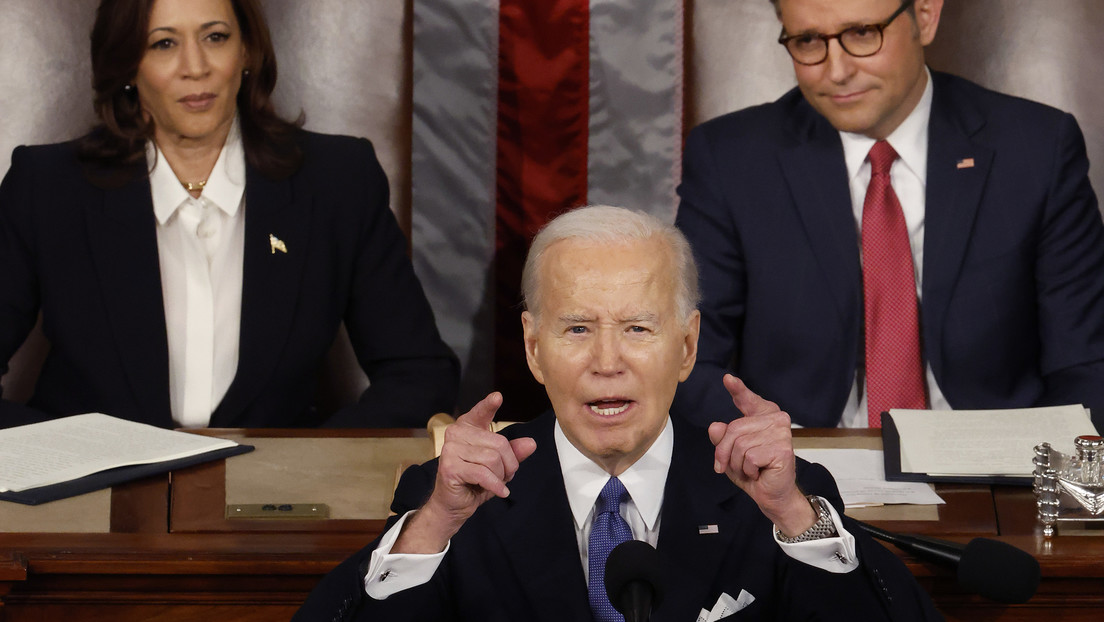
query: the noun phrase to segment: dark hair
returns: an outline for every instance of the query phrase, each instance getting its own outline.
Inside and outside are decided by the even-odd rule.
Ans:
[[[779,3],[779,0],[768,0],[772,4],[779,19],[781,19],[781,11]],[[915,20],[916,15],[915,12],[915,7],[914,3],[909,5],[906,10],[913,18]]]
[[[150,13],[155,0],[101,0],[91,35],[92,84],[94,92],[94,107],[100,123],[79,142],[78,153],[91,179],[101,185],[114,185],[126,181],[144,160],[146,143],[153,135],[154,123],[143,114],[133,82],[146,49]],[[248,58],[248,75],[244,75],[236,101],[243,144],[247,162],[266,176],[279,179],[292,175],[302,162],[302,152],[295,140],[296,131],[303,123],[303,113],[292,123],[276,115],[271,98],[277,78],[276,60],[266,20],[257,0],[229,0],[239,24]]]

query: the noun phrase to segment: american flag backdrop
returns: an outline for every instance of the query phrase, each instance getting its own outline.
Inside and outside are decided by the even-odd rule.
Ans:
[[[683,128],[683,0],[417,0],[414,5],[412,181],[412,233],[415,265],[435,309],[441,330],[461,359],[465,372],[459,407],[462,412],[492,389],[504,391],[501,419],[530,419],[547,407],[542,388],[533,381],[525,363],[520,325],[520,275],[528,243],[537,230],[554,215],[583,204],[608,203],[647,211],[667,220],[674,220]]]
[[[530,383],[518,337],[517,277],[526,240],[549,215],[580,203],[605,202],[646,209],[667,218],[673,214],[681,129],[730,111],[776,99],[795,84],[792,62],[776,41],[781,26],[768,0],[263,0],[280,65],[276,108],[289,119],[305,111],[308,130],[370,137],[392,184],[392,205],[404,228],[411,218],[414,261],[445,338],[463,360],[461,413],[493,388],[506,392],[506,416],[533,416],[515,379]],[[1099,59],[1104,57],[1104,1],[971,0],[945,3],[937,37],[925,54],[931,68],[958,74],[993,89],[1046,103],[1072,112],[1084,130],[1091,166],[1089,173],[1098,197],[1104,186],[1104,88]],[[1,0],[0,13],[0,175],[6,172],[14,146],[68,140],[84,133],[93,123],[87,43],[97,3],[90,0]],[[30,396],[47,341],[40,331],[22,362],[18,353],[3,381],[5,399]],[[352,366],[353,350],[345,338],[322,392],[333,400],[352,400],[367,379]]]

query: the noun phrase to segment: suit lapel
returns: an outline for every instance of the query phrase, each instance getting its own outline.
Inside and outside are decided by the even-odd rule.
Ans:
[[[304,192],[295,193],[295,176],[287,180],[275,181],[265,177],[251,167],[247,167],[246,182],[246,225],[243,266],[243,281],[239,362],[235,378],[211,419],[211,427],[234,427],[238,417],[254,398],[276,366],[292,328],[296,305],[309,303],[299,299],[300,281],[308,251],[311,219],[309,199]],[[275,244],[270,235],[282,242],[285,252],[274,248]]]
[[[148,422],[167,427],[172,426],[168,372],[168,349],[154,214],[148,177],[143,170],[122,188],[104,191],[104,203],[89,207],[87,224],[91,254],[102,291],[112,333],[131,389]]]
[[[739,491],[727,478],[714,474],[711,468],[712,452],[695,435],[704,435],[705,431],[686,425],[676,425],[673,457],[665,488],[658,548],[664,563],[664,573],[668,581],[663,601],[652,618],[658,622],[675,622],[672,613],[696,612],[708,604],[722,562],[730,552],[737,525],[735,515],[728,507]]]
[[[967,101],[952,101],[954,94],[947,83],[933,74],[935,81],[929,128],[929,147],[926,192],[922,296],[922,318],[926,357],[938,379],[941,369],[941,359],[933,355],[942,339],[941,327],[972,233],[978,208],[993,159],[993,153],[989,148],[973,143],[970,138],[984,123],[984,117]]]
[[[536,620],[559,622],[563,620],[591,620],[591,615],[577,541],[552,432],[553,417],[549,415],[535,422],[533,434],[539,450],[522,465],[510,485],[511,495],[502,504],[503,510],[491,519],[511,567],[511,575],[517,578]]]
[[[823,119],[813,113],[806,104],[803,108],[808,115],[797,123],[798,143],[779,153],[778,158],[806,234],[806,238],[821,268],[836,307],[842,318],[852,318],[856,302],[861,300],[861,271],[858,255],[858,240],[851,202],[847,173],[838,133]]]

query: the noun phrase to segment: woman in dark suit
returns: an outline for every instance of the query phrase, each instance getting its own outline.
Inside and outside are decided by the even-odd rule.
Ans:
[[[166,427],[421,426],[435,412],[451,412],[458,382],[458,362],[436,331],[433,316],[406,254],[406,242],[389,208],[387,181],[368,140],[309,133],[275,115],[270,98],[277,74],[271,39],[257,0],[101,0],[92,34],[93,87],[100,124],[88,135],[71,143],[17,148],[0,190],[0,362],[8,361],[41,315],[51,348],[28,406],[0,401],[0,427],[93,410]],[[371,385],[358,402],[324,419],[311,407],[320,368],[342,321]]]

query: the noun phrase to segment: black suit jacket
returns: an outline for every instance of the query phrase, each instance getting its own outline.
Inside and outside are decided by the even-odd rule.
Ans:
[[[1022,407],[1081,402],[1093,410],[1098,428],[1104,428],[1104,226],[1087,176],[1088,164],[1082,135],[1072,116],[1039,104],[995,93],[958,78],[933,71],[933,99],[930,120],[921,311],[923,354],[949,404],[956,409]],[[753,390],[779,403],[798,424],[831,428],[838,423],[862,356],[862,285],[858,238],[839,133],[794,90],[775,102],[719,117],[694,129],[688,137],[676,224],[687,234],[700,265],[703,300],[697,368],[679,390],[672,411],[703,423],[738,415],[719,378],[728,369],[742,377]]]
[[[289,179],[273,180],[246,166],[246,217],[239,364],[233,383],[211,418],[212,427],[367,426],[421,426],[435,412],[452,411],[458,380],[458,362],[438,335],[433,316],[407,255],[405,240],[389,208],[387,181],[368,140],[301,132],[304,163]],[[168,384],[168,353],[154,217],[148,175],[138,174],[121,188],[105,190],[88,183],[76,158],[75,143],[17,148],[0,191],[0,359],[5,366],[41,314],[51,348],[28,408],[8,402],[0,403],[0,427],[55,416],[94,411],[171,428]],[[320,366],[343,319],[359,362],[372,384],[359,401],[322,422],[311,407]],[[272,252],[269,234],[285,241],[287,253]]]
[[[862,565],[850,574],[833,574],[798,562],[785,555],[773,539],[771,525],[752,500],[726,478],[712,471],[713,449],[705,431],[674,419],[674,449],[665,489],[657,549],[663,561],[667,592],[651,617],[654,622],[693,622],[702,608],[711,609],[724,591],[735,598],[746,589],[756,600],[730,620],[920,620],[941,618],[900,560],[852,526]],[[480,507],[451,540],[449,551],[430,583],[375,601],[364,594],[362,578],[375,542],[339,566],[320,583],[293,620],[303,622],[322,620],[464,620],[478,622],[591,620],[586,584],[553,436],[554,416],[548,414],[530,423],[513,425],[504,433],[511,438],[532,436],[538,450],[524,462],[510,484],[511,495],[505,499],[493,498]],[[399,515],[422,504],[432,488],[437,462],[408,469],[398,486],[392,508]],[[822,495],[840,507],[839,494],[824,467],[799,461],[799,481],[806,492]],[[698,527],[717,524],[717,533],[701,534]]]

